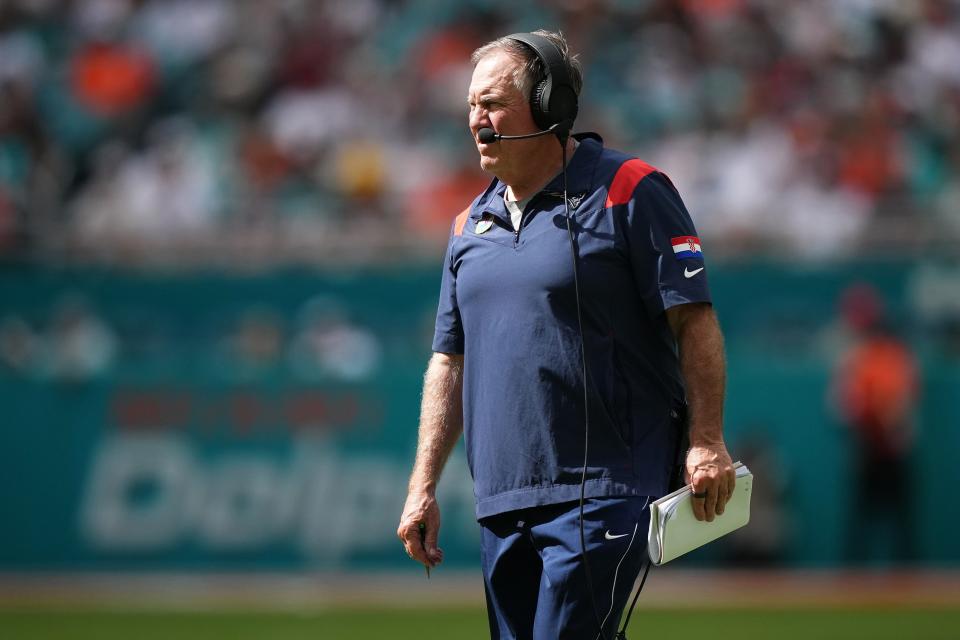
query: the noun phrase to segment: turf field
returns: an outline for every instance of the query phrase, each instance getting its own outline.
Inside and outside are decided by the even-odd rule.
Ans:
[[[4,640],[171,640],[342,640],[384,639],[389,640],[477,640],[488,638],[483,610],[450,608],[409,611],[381,609],[354,609],[312,613],[175,612],[117,613],[105,611],[73,611],[41,608],[32,610],[0,610],[0,637]],[[641,610],[634,615],[629,636],[636,639],[661,637],[680,638],[709,637],[748,639],[804,640],[853,639],[960,639],[960,608],[899,609],[883,608],[745,609],[709,609]]]

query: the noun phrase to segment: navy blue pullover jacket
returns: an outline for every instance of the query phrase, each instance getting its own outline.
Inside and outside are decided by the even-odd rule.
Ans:
[[[475,484],[477,518],[517,509],[578,499],[583,459],[584,423],[583,385],[572,261],[562,196],[560,175],[527,204],[518,232],[514,230],[503,201],[506,185],[496,180],[455,220],[445,256],[433,351],[464,355],[463,395],[464,429],[468,461]],[[685,397],[676,348],[664,311],[674,305],[710,301],[702,253],[693,224],[676,190],[665,175],[638,159],[604,148],[598,135],[580,134],[578,147],[568,166],[568,189],[579,269],[591,421],[586,497],[665,494],[678,432],[676,416]]]

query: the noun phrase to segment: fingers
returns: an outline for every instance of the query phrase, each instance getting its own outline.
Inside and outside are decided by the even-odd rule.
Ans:
[[[694,475],[691,485],[693,490],[691,504],[696,518],[701,521],[712,522],[716,515],[722,514],[728,498],[726,478],[725,474],[719,474],[705,470],[698,470]]]
[[[686,471],[688,480],[692,487],[694,496],[691,502],[694,514],[698,520],[712,522],[717,515],[722,515],[726,505],[732,495],[735,484],[735,473],[729,455],[722,443],[694,445],[688,452],[686,462]]]
[[[404,546],[406,552],[410,558],[431,568],[442,562],[443,552],[437,545],[440,526],[440,512],[434,496],[427,492],[410,491],[400,519],[397,534]]]
[[[698,521],[702,521],[706,519],[705,504],[705,495],[703,491],[699,491],[694,487],[694,495],[691,501],[691,505],[695,516]]]
[[[719,496],[719,488],[715,485],[712,487],[707,489],[707,495],[704,501],[705,518],[707,522],[712,522],[716,516],[717,504]]]
[[[712,522],[715,517],[724,513],[726,505],[732,497],[735,486],[735,473],[732,469],[718,473],[712,473],[707,470],[699,470],[694,474],[692,484],[692,498],[691,503],[695,517],[702,521]]]
[[[429,513],[419,517],[414,514],[405,513],[397,530],[398,537],[402,542],[408,556],[419,563],[434,567],[443,561],[443,551],[437,546],[439,531],[439,517],[431,518]],[[421,531],[421,522],[423,526]]]
[[[722,500],[718,500],[718,504],[716,513],[721,516],[725,509],[726,504],[732,498],[736,483],[736,472],[730,467],[723,475],[723,488],[721,496]]]
[[[423,564],[428,564],[432,565],[424,548],[421,542],[418,523],[410,520],[405,520],[401,524],[397,532],[398,536],[402,542],[408,556],[412,559]]]
[[[694,478],[691,484],[692,488],[692,497],[691,504],[693,508],[694,514],[697,520],[710,522],[714,519],[718,494],[715,484],[707,474],[702,472],[694,473]]]
[[[722,515],[726,504],[729,498],[728,486],[726,474],[721,472],[716,479],[716,496],[714,500],[714,508],[713,510],[715,515]]]
[[[438,527],[430,527],[429,524],[426,528],[424,542],[425,552],[432,565],[439,564],[442,560],[442,552],[438,547]]]

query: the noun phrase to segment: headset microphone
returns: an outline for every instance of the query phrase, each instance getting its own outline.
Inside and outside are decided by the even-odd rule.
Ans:
[[[561,142],[565,142],[573,123],[569,120],[565,120],[554,124],[544,130],[530,134],[518,135],[505,135],[496,133],[492,128],[482,128],[478,131],[477,136],[478,141],[485,144],[489,144],[501,140],[511,140],[533,138],[553,133],[561,139]]]

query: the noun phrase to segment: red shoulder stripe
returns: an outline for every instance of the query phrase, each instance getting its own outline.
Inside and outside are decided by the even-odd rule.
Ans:
[[[608,196],[604,207],[609,207],[629,202],[636,187],[643,178],[658,169],[640,160],[635,158],[623,163],[618,170],[608,190]]]
[[[470,209],[469,207],[464,210],[457,216],[455,220],[454,231],[454,235],[461,236],[463,232],[464,227],[469,216]]]

